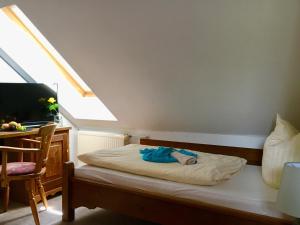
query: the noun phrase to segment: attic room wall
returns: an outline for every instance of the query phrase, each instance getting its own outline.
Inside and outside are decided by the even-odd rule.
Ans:
[[[73,67],[118,119],[118,122],[89,121],[73,120],[79,128],[100,129],[141,133],[140,131],[171,131],[228,135],[265,136],[270,132],[277,112],[300,129],[300,40],[300,0],[283,0],[168,0],[164,1],[130,0],[97,1],[93,0],[54,0],[48,1],[28,0],[2,1],[2,4],[16,3]]]

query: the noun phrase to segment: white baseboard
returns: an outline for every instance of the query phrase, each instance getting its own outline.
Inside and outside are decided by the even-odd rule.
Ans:
[[[251,135],[236,135],[214,134],[203,133],[183,132],[156,131],[140,130],[136,130],[128,133],[132,136],[131,143],[139,143],[139,139],[143,137],[148,137],[152,139],[165,140],[184,142],[197,143],[216,145],[227,146],[241,147],[250,148],[257,148],[261,149],[267,136]]]
[[[86,127],[81,130],[88,131],[99,131],[115,133],[120,134],[126,134],[131,136],[130,143],[139,143],[140,138],[147,137],[153,139],[174,141],[183,142],[197,143],[214,145],[229,146],[237,147],[254,148],[262,149],[264,143],[267,136],[261,135],[250,135],[218,134],[201,133],[191,132],[187,132],[165,131],[158,131],[138,129],[122,129],[96,128]]]

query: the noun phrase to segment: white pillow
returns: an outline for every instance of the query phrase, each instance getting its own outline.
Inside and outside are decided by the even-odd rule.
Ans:
[[[266,140],[264,146],[262,164],[262,175],[265,182],[269,185],[275,188],[279,188],[280,184],[283,167],[285,162],[291,162],[300,161],[300,134],[291,124],[284,120],[277,114],[276,126],[274,130]]]

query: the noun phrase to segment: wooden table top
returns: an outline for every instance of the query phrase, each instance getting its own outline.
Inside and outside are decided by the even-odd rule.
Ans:
[[[33,135],[38,133],[39,128],[34,128],[28,131],[0,131],[0,139],[7,138],[20,137],[24,136],[28,136]],[[56,131],[60,131],[69,130],[72,128],[70,127],[58,127],[57,126]]]

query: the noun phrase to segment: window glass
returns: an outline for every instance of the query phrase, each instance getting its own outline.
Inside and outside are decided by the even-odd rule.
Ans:
[[[20,77],[18,73],[14,70],[1,58],[0,59],[0,82],[3,83],[25,83],[24,79]]]

